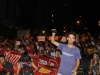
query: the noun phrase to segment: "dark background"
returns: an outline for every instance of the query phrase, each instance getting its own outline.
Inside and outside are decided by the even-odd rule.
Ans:
[[[94,34],[99,32],[100,27],[98,26],[98,22],[100,18],[100,13],[99,8],[100,10],[100,5],[98,1],[92,0],[93,1],[81,0],[59,0],[61,1],[55,0],[1,0],[0,4],[1,2],[0,8],[2,9],[0,13],[1,17],[0,15],[1,25],[2,23],[4,27],[6,27],[14,29],[30,29],[34,31],[41,30],[45,30],[50,33],[52,28],[56,28],[58,32],[62,32],[62,31],[64,28],[65,27],[67,31],[71,31],[72,30],[77,32],[78,33],[86,32],[90,32]],[[78,19],[80,22],[79,24],[75,23],[77,22]],[[87,30],[85,29],[86,27],[87,29]],[[53,18],[52,16],[53,13]]]

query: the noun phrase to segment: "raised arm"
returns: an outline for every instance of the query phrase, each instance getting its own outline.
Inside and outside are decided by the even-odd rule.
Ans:
[[[54,40],[56,39],[54,39],[56,34],[55,30],[56,32],[56,29],[52,29],[52,36],[51,43],[57,46],[59,46],[59,43]]]
[[[38,68],[34,63],[35,62],[31,62],[32,67],[33,65],[34,71],[32,72],[35,72],[39,69]]]

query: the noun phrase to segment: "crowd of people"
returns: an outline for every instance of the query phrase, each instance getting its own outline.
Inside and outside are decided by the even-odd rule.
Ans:
[[[31,62],[31,63],[30,63],[35,69],[33,73],[37,71],[38,69],[38,68],[34,63],[33,61],[32,63],[30,59],[30,57],[34,54],[36,54],[38,57],[39,59],[39,56],[44,55],[50,58],[55,58],[53,59],[61,58],[61,62],[59,68],[58,75],[72,75],[73,72],[73,75],[75,75],[77,74],[77,70],[81,64],[84,70],[84,74],[87,75],[99,75],[100,73],[100,64],[99,57],[100,53],[99,55],[100,49],[100,40],[99,36],[97,37],[95,37],[89,34],[90,35],[79,35],[79,39],[78,42],[75,42],[76,38],[76,34],[72,33],[68,33],[70,34],[67,34],[67,41],[62,42],[58,40],[55,41],[53,38],[55,35],[56,34],[52,34],[52,38],[51,41],[47,39],[46,40],[42,42],[43,41],[39,41],[35,39],[31,36],[22,36],[21,38],[17,39],[8,39],[8,38],[3,41],[0,42],[0,51],[5,50],[3,49],[10,50],[13,52],[19,52],[23,54],[27,54],[27,55],[22,55],[23,58],[20,58],[18,67],[22,66],[20,64],[20,62]],[[9,68],[13,68],[14,67],[10,66],[12,64],[8,62],[6,63],[4,62],[5,56],[1,55],[0,56],[0,63],[3,64],[3,67],[6,68],[7,75],[13,75],[13,72],[11,72],[12,70],[10,72]],[[69,56],[66,59],[65,55]],[[19,71],[17,71],[17,75],[19,74]],[[74,58],[71,57],[74,56]],[[27,56],[28,55],[29,55],[29,57]],[[7,65],[9,66],[4,66]],[[69,51],[69,55],[68,53]],[[70,62],[70,66],[69,64]],[[72,68],[71,66],[72,64]],[[70,67],[70,71],[69,69]],[[28,51],[28,54],[27,53]],[[24,58],[25,57],[27,58]],[[68,58],[69,57],[71,58]],[[66,64],[68,65],[65,65]]]

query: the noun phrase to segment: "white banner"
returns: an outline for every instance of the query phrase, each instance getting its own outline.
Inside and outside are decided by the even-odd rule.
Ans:
[[[45,41],[45,36],[37,36],[38,41]]]

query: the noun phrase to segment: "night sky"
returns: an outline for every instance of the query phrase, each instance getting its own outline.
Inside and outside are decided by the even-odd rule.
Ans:
[[[37,35],[42,34],[42,31],[45,30],[48,35],[51,35],[51,30],[52,28],[56,28],[57,30],[57,35],[63,35],[66,33],[63,31],[71,31],[71,30],[81,34],[86,33],[90,33],[94,35],[95,34],[100,35],[100,25],[99,27],[98,22],[100,19],[100,5],[99,1],[95,0],[90,1],[84,0],[50,0],[0,0],[0,35],[2,35],[6,37],[9,36],[9,38],[16,37],[17,31],[19,29],[30,29],[31,31],[31,35]],[[77,25],[77,21],[80,21],[79,25],[78,23]],[[12,35],[11,37],[8,35]],[[65,30],[64,28],[65,26]]]
[[[86,27],[91,31],[95,33],[99,31],[100,27],[98,26],[98,22],[100,18],[100,10],[99,12],[100,6],[99,1],[93,1],[95,0],[90,1],[84,0],[59,0],[61,1],[55,0],[16,0],[18,2],[14,2],[17,4],[19,11],[17,11],[21,14],[17,16],[15,20],[17,26],[19,26],[25,29],[31,29],[35,30],[37,28],[43,29],[47,29],[49,31],[53,28],[55,28],[59,30],[60,31],[65,27],[70,30],[71,26],[72,27],[75,29],[73,30],[77,30],[78,27],[81,31],[81,28],[86,28]],[[77,26],[77,20],[81,21],[80,22],[79,26],[78,24]],[[16,1],[14,0],[12,0],[14,1]]]

